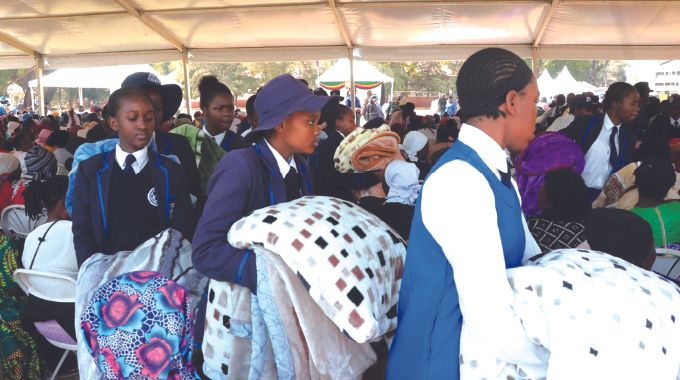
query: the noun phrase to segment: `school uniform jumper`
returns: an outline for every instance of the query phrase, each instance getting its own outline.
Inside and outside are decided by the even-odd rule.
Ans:
[[[195,268],[209,278],[247,286],[254,294],[257,290],[255,259],[252,251],[238,249],[230,245],[227,240],[227,234],[232,225],[244,216],[253,211],[271,205],[286,202],[288,198],[283,172],[288,172],[291,163],[286,163],[277,152],[278,160],[266,140],[260,139],[255,145],[247,148],[231,151],[221,159],[209,181],[208,196],[204,212],[199,221],[192,246],[192,257]],[[292,160],[301,178],[299,195],[308,195],[312,193],[310,170],[306,161],[300,155],[294,155]]]
[[[127,177],[116,158],[116,149],[90,157],[79,164],[75,181],[73,209],[73,223],[74,245],[79,266],[94,253],[114,254],[121,250],[130,250],[162,231],[171,227],[181,232],[186,238],[191,239],[194,231],[195,219],[184,172],[179,164],[149,149],[147,153],[148,160],[142,168],[137,168],[133,177]],[[154,215],[158,217],[152,221]]]
[[[510,307],[512,292],[505,276],[505,269],[519,266],[525,258],[541,252],[529,234],[523,217],[518,194],[507,173],[507,158],[500,147],[483,132],[469,125],[463,125],[459,140],[439,160],[426,181],[417,204],[410,234],[398,309],[398,327],[389,355],[387,379],[419,380],[424,379],[458,379],[461,331],[464,313],[477,337],[506,357],[531,345]],[[452,206],[434,204],[448,198]],[[474,226],[466,226],[466,220],[474,218]],[[481,150],[482,158],[471,146]],[[507,175],[506,184],[500,179]],[[468,188],[457,190],[461,185]],[[478,201],[490,204],[479,205]],[[449,178],[456,173],[456,179]],[[481,193],[478,199],[471,199]]]

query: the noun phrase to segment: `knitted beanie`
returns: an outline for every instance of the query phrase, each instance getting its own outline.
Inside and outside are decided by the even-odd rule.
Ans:
[[[31,175],[41,174],[47,177],[55,175],[57,170],[57,161],[53,153],[46,150],[39,146],[35,146],[27,152],[24,159],[26,167],[26,174]]]

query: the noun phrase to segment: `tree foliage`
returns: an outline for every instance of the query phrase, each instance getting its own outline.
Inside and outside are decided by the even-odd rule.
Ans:
[[[622,61],[588,60],[540,60],[538,67],[539,74],[546,68],[553,77],[557,76],[566,65],[574,78],[578,81],[585,81],[597,87],[606,87],[612,83],[618,81],[626,81],[625,70],[626,64]]]

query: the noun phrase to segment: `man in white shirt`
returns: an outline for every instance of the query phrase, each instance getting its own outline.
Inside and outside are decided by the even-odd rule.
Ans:
[[[506,269],[518,266],[526,259],[541,252],[529,232],[522,214],[520,200],[516,185],[510,175],[510,166],[504,149],[523,151],[533,137],[538,97],[536,78],[523,60],[513,53],[499,48],[488,48],[474,54],[462,65],[457,81],[457,86],[464,124],[461,129],[459,139],[439,160],[424,183],[411,228],[409,247],[400,294],[397,331],[390,352],[387,379],[459,379],[460,330],[463,318],[473,339],[488,347],[496,356],[517,364],[524,374],[535,374],[532,369],[541,367],[542,359],[534,354],[534,345],[523,330],[521,322],[511,307],[512,291],[506,277]]]

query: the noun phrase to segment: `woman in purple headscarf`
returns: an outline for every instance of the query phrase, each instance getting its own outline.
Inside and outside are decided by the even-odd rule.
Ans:
[[[555,169],[568,168],[580,175],[584,168],[584,156],[578,145],[571,139],[559,133],[548,132],[540,135],[530,142],[526,150],[515,159],[515,175],[522,201],[522,208],[527,217],[539,215],[540,211],[538,201],[539,192],[543,185],[545,174]]]

